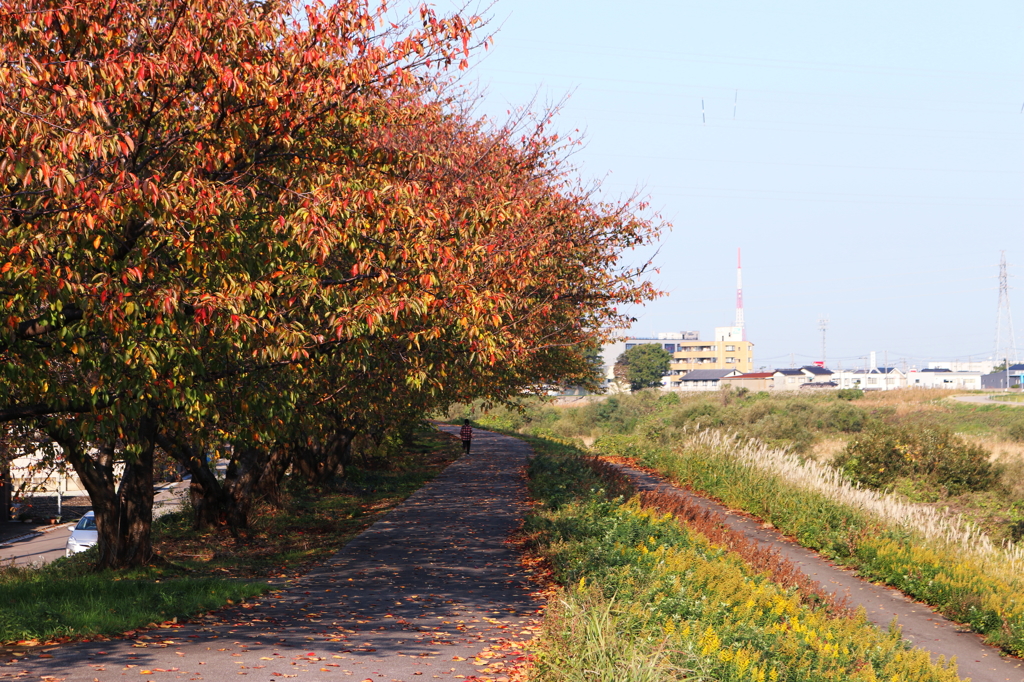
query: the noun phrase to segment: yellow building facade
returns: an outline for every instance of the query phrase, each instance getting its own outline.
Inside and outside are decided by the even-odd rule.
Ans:
[[[679,344],[670,365],[670,370],[673,375],[681,375],[693,370],[709,370],[713,369],[734,370],[745,374],[754,370],[753,355],[753,343],[744,339],[743,327],[720,327],[715,330],[714,341],[684,341]]]

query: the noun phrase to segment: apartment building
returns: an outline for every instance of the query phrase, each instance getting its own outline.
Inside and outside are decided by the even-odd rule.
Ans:
[[[739,327],[720,327],[715,329],[714,341],[688,340],[678,344],[670,366],[671,375],[680,376],[694,370],[727,370],[745,373],[753,371],[753,344],[743,338],[743,329]]]
[[[699,339],[699,333],[694,331],[686,331],[682,332],[669,332],[659,333],[655,336],[643,337],[627,337],[618,341],[603,346],[601,350],[601,358],[606,387],[610,387],[615,382],[614,369],[615,364],[621,354],[638,345],[652,344],[661,346],[668,354],[675,354],[681,345],[693,343]],[[669,376],[665,376],[664,383],[665,387],[669,385]]]

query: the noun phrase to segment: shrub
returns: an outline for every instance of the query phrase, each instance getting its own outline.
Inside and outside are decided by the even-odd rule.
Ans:
[[[796,414],[782,412],[769,414],[752,425],[746,435],[762,440],[773,445],[788,445],[798,452],[803,452],[813,443],[814,435],[805,425],[806,421]]]
[[[1008,428],[1007,433],[1011,440],[1018,442],[1024,442],[1024,421],[1017,421]]]
[[[692,404],[675,411],[671,418],[671,425],[681,427],[695,423],[698,427],[703,428],[722,425],[721,413],[723,408],[709,402],[701,402],[696,404]]]
[[[827,407],[818,422],[818,428],[849,433],[861,432],[865,427],[869,419],[869,415],[864,409],[845,403],[833,403]]]
[[[989,462],[989,453],[980,446],[972,444],[947,430],[936,428],[898,426],[876,423],[851,442],[834,462],[854,480],[869,487],[880,488],[891,485],[897,478],[906,476],[922,479],[936,485],[945,487],[950,494],[989,489],[998,479],[998,469]]]
[[[864,396],[863,390],[854,388],[854,389],[839,389],[836,394],[837,398],[850,401],[859,399]]]

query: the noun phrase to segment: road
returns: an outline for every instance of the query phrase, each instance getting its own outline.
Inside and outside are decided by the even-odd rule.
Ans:
[[[16,565],[42,565],[65,555],[65,545],[71,530],[75,524],[60,524],[42,531],[30,531],[22,538],[0,545],[0,562],[5,564],[12,563]],[[179,507],[182,499],[176,492],[183,491],[188,484],[188,480],[180,483],[165,484],[157,487],[154,502],[154,519]]]

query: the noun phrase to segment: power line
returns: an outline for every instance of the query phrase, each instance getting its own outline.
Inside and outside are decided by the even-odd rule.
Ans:
[[[1013,328],[1009,296],[1008,272],[1005,251],[1001,251],[1001,259],[999,267],[999,293],[995,342],[995,359],[1001,358],[1011,363],[1017,363],[1017,347]]]
[[[827,328],[829,323],[829,319],[823,315],[819,317],[818,323],[822,338],[822,346],[821,359],[823,366],[827,366],[826,341]]]

